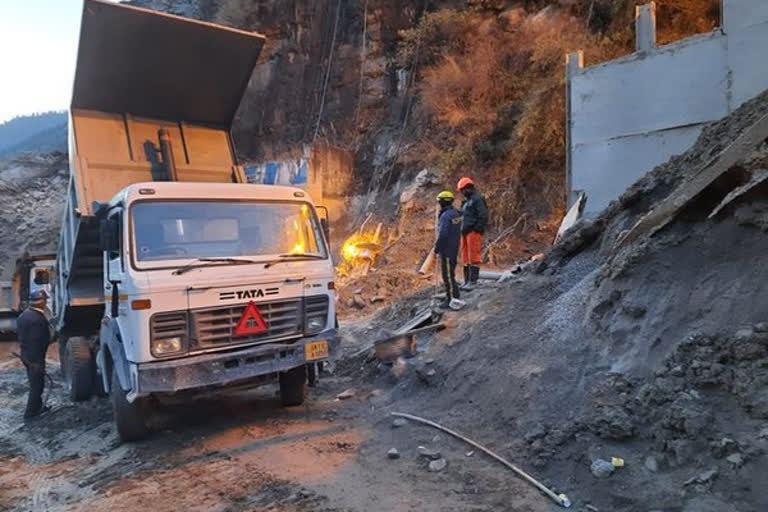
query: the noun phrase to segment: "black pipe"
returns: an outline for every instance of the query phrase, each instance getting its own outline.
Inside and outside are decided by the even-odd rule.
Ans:
[[[166,172],[166,177],[168,181],[178,181],[178,176],[169,133],[167,129],[162,128],[158,130],[158,135],[160,143],[160,148]]]

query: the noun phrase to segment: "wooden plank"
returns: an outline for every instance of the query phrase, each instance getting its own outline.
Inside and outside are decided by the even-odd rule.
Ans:
[[[399,329],[395,331],[394,335],[399,336],[405,334],[414,329],[420,327],[429,322],[430,324],[433,320],[433,312],[429,309],[418,314]]]
[[[690,179],[657,205],[654,209],[640,219],[626,235],[617,242],[616,248],[622,248],[636,240],[643,235],[652,236],[670,222],[686,205],[714,182],[718,178],[733,167],[768,137],[768,114],[762,117],[743,132],[737,139],[705,165]]]
[[[708,217],[711,219],[731,203],[767,180],[768,180],[768,170],[764,169],[758,169],[752,176],[751,180],[747,183],[731,191],[711,213]]]

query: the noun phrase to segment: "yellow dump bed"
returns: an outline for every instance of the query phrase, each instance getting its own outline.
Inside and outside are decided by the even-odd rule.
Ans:
[[[148,10],[99,0],[84,0],[76,73],[71,106],[70,133],[70,152],[77,207],[81,216],[92,215],[92,201],[107,201],[121,189],[132,183],[165,179],[159,149],[158,130],[165,127],[170,137],[179,181],[216,182],[240,182],[245,180],[236,160],[229,131],[236,112],[264,42],[261,35]]]
[[[177,181],[235,183],[246,181],[242,168],[238,166],[230,134],[231,125],[264,43],[264,37],[257,34],[102,0],[84,0],[76,73],[70,112],[69,149],[71,179],[57,253],[57,281],[54,300],[57,327],[65,336],[89,336],[98,331],[104,305],[102,254],[98,242],[98,223],[94,216],[94,202],[107,202],[125,187],[135,183],[173,179]]]

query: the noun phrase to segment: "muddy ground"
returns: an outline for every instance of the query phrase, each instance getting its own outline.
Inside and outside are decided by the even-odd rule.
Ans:
[[[70,404],[61,385],[55,346],[50,349],[48,369],[56,383],[47,400],[53,411],[25,425],[21,418],[27,386],[21,365],[9,354],[16,349],[12,342],[0,346],[0,510],[44,510],[59,511],[94,510],[131,511],[144,508],[156,511],[196,510],[204,511],[383,511],[552,510],[551,506],[518,479],[478,455],[467,457],[468,447],[426,427],[393,428],[388,412],[393,406],[391,381],[386,377],[360,380],[348,375],[357,363],[355,359],[338,364],[336,375],[325,376],[318,387],[311,389],[309,402],[303,407],[281,408],[274,387],[203,399],[166,409],[156,421],[156,432],[150,440],[133,444],[120,444],[113,429],[108,399],[93,399],[86,403]],[[429,472],[427,459],[419,457],[417,448],[421,445],[439,450],[449,464],[442,472]],[[347,340],[347,353],[357,352],[370,338]],[[352,387],[356,396],[342,402],[335,396]],[[399,460],[387,459],[387,451],[396,447],[401,455]],[[366,326],[350,326],[349,333],[366,332]]]

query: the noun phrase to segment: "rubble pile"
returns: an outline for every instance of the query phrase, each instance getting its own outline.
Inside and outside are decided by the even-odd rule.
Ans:
[[[492,284],[468,294],[468,308],[460,314],[447,313],[449,329],[420,342],[421,352],[393,382],[390,372],[369,372],[381,378],[374,385],[394,384],[388,405],[404,412],[415,412],[482,439],[564,491],[582,509],[618,512],[644,510],[748,511],[768,509],[768,491],[759,483],[768,477],[768,300],[764,290],[768,269],[759,263],[768,249],[768,183],[749,181],[765,166],[768,144],[758,141],[701,191],[679,205],[660,229],[623,245],[624,236],[660,205],[684,193],[692,178],[716,167],[719,154],[742,144],[732,144],[768,113],[768,92],[750,102],[729,117],[705,129],[694,148],[647,174],[595,220],[580,222],[530,271],[502,284]],[[425,382],[420,371],[428,359],[434,377]],[[392,312],[379,315],[383,326]]]
[[[67,156],[61,153],[28,154],[6,162],[0,162],[0,246],[0,280],[8,278],[13,271],[16,259],[25,253],[55,252],[57,244],[66,191],[69,180]]]

